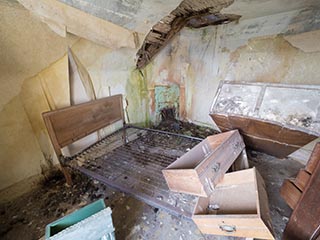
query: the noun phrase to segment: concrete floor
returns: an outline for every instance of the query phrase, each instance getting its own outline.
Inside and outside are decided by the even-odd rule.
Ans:
[[[70,188],[64,185],[64,180],[60,173],[49,177],[43,186],[15,200],[0,206],[0,225],[1,223],[0,239],[21,239],[28,240],[41,238],[44,234],[46,224],[71,212],[99,198],[104,198],[107,205],[111,207],[113,212],[113,219],[117,239],[161,239],[165,240],[170,239],[184,240],[215,239],[238,239],[240,238],[203,235],[192,221],[188,219],[173,216],[162,210],[154,208],[123,193],[119,192],[79,175],[75,175],[75,180],[76,184]],[[281,160],[259,152],[249,151],[250,165],[257,168],[265,181],[269,198],[269,203],[274,230],[276,239],[280,239],[285,226],[291,213],[290,209],[281,198],[279,194],[279,189],[284,178],[295,176],[297,172],[303,165],[291,159],[285,159]]]

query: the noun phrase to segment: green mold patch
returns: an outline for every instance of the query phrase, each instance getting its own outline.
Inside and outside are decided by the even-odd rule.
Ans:
[[[149,94],[147,80],[146,75],[147,77],[147,70],[145,69],[143,70],[133,69],[127,82],[126,89],[126,93],[127,111],[128,119],[130,123],[137,123],[144,126],[149,126],[150,122],[149,113]]]
[[[171,108],[175,109],[177,119],[179,117],[178,115],[179,111],[179,107],[180,89],[178,85],[169,85],[167,86],[155,86],[155,104],[156,120],[158,123],[161,119],[161,111],[162,109]]]

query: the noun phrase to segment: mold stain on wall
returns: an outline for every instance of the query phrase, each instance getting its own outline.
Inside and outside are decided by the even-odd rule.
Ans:
[[[146,68],[142,70],[134,69],[131,70],[131,73],[126,85],[126,91],[125,96],[126,100],[127,118],[130,123],[135,123],[142,124],[148,126],[150,125],[149,108],[150,104],[149,103],[149,94],[148,85],[147,81],[148,73],[152,67],[151,65]]]

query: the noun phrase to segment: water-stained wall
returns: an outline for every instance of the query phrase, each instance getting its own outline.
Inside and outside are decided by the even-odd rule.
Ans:
[[[134,71],[134,49],[111,50],[83,39],[70,35],[65,38],[60,37],[49,29],[47,25],[43,23],[16,2],[0,1],[1,22],[0,29],[1,63],[0,68],[1,72],[0,79],[1,84],[0,109],[0,190],[4,189],[20,181],[27,179],[35,180],[34,175],[41,175],[58,163],[57,159],[47,133],[41,114],[43,112],[69,106],[71,101],[67,50],[69,46],[90,74],[92,80],[95,95],[99,98],[119,93],[123,94],[130,93],[124,96],[128,103],[126,110],[128,119],[132,122],[146,122],[148,105],[145,87],[145,81],[140,72]]]
[[[320,43],[319,38],[320,21],[319,10],[312,10],[296,10],[289,12],[257,18],[240,20],[239,23],[232,23],[215,27],[208,27],[196,30],[185,29],[151,62],[152,72],[148,79],[151,90],[153,85],[163,85],[178,84],[185,92],[185,97],[181,101],[180,107],[186,119],[201,124],[212,125],[212,120],[207,116],[220,80],[268,82],[294,84],[320,84],[318,63],[320,59],[319,47]],[[151,119],[155,114],[151,110]]]
[[[53,86],[49,80],[48,76],[55,78],[51,73],[43,73],[48,85],[41,85],[39,79],[27,79],[35,75],[61,57],[65,54],[65,50],[67,46],[67,41],[73,42],[77,39],[73,36],[67,40],[58,36],[54,33],[44,24],[14,1],[0,1],[0,57],[1,61],[0,68],[0,137],[0,189],[5,188],[17,182],[41,173],[50,167],[51,161],[50,156],[43,156],[42,149],[51,148],[45,142],[37,140],[43,137],[43,133],[40,130],[43,124],[33,117],[37,109],[47,107],[43,102],[39,101],[39,88],[47,88],[58,87],[58,85]],[[36,129],[33,127],[39,125]],[[25,94],[28,90],[29,94]]]

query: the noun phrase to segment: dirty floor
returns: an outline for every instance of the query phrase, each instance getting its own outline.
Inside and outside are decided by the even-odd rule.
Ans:
[[[175,239],[179,240],[218,239],[238,239],[240,238],[211,236],[201,234],[193,222],[189,219],[173,216],[160,209],[154,208],[125,194],[110,188],[88,178],[76,172],[74,174],[75,184],[71,187],[67,187],[64,183],[64,179],[60,172],[54,172],[48,177],[39,188],[28,193],[17,199],[0,206],[0,239],[13,239],[36,240],[40,238],[44,235],[45,225],[97,199],[104,198],[107,205],[111,207],[113,212],[112,216],[116,232],[116,239],[155,239],[160,240]],[[302,166],[301,164],[291,159],[278,159],[265,154],[253,151],[247,151],[251,166],[255,166],[259,171],[266,183],[272,220],[276,239],[280,239],[286,223],[291,213],[290,209],[281,198],[279,194],[279,189],[284,179],[295,175]],[[181,133],[194,136],[203,137],[214,133],[213,130],[201,127],[196,127],[192,124],[175,121],[160,124],[159,129]]]

